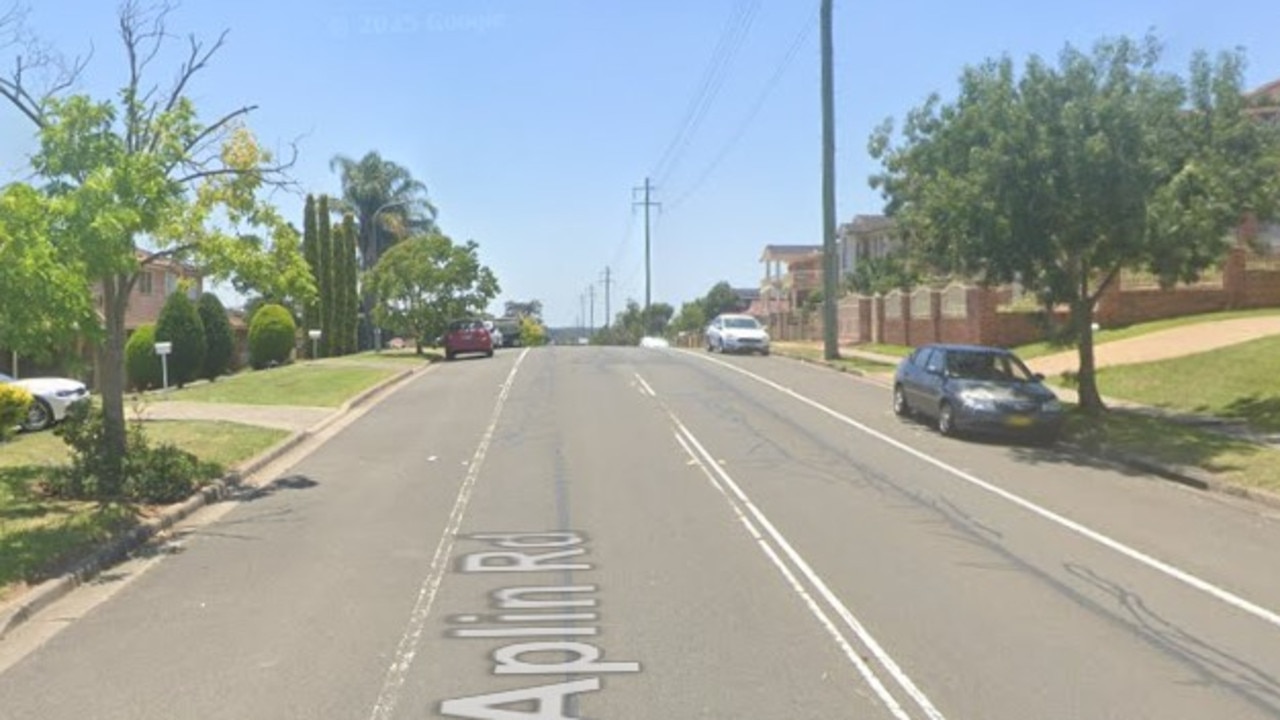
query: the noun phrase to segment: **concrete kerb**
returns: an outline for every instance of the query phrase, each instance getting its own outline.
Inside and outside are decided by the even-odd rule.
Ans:
[[[1173,466],[1131,453],[1105,447],[1090,448],[1078,443],[1062,443],[1063,447],[1128,467],[1162,479],[1203,491],[1228,495],[1248,500],[1280,511],[1280,494],[1264,490],[1245,487],[1225,482],[1198,468]],[[778,356],[859,376],[875,384],[885,387],[892,387],[872,374],[861,370],[832,365],[824,360],[817,360],[775,351]]]
[[[144,522],[107,544],[63,575],[47,580],[24,593],[8,608],[0,609],[0,639],[43,609],[62,598],[106,569],[120,562],[158,535],[211,503],[224,499],[248,477],[308,439],[318,434],[338,420],[390,386],[428,369],[433,365],[425,364],[398,373],[376,384],[345,403],[327,417],[306,430],[297,431],[256,456],[242,463],[222,477],[204,486],[185,501],[167,508],[155,517]]]

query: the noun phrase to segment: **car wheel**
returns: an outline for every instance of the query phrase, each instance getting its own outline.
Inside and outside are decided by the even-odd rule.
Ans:
[[[488,351],[487,350],[486,357],[491,358],[494,356],[494,352],[492,349]]]
[[[937,426],[940,433],[945,436],[954,437],[957,433],[955,425],[954,410],[950,403],[944,401],[940,406]]]
[[[907,402],[902,385],[895,385],[893,392],[893,410],[895,414],[901,417],[906,417],[910,415],[910,408]]]
[[[769,349],[765,349],[761,351],[761,355],[764,356],[768,356],[770,355],[770,351]]]
[[[455,353],[451,351],[446,350],[445,355],[445,361],[453,361],[455,358]]]
[[[29,407],[27,415],[22,425],[22,429],[29,432],[34,432],[46,429],[53,424],[54,416],[52,409],[46,401],[37,397]]]

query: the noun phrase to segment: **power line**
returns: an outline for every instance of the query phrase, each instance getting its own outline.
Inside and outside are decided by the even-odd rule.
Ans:
[[[786,53],[765,85],[744,119],[713,159],[689,188],[672,203],[670,209],[675,210],[697,191],[700,187],[727,157],[744,135],[765,104],[768,98],[807,41],[818,22],[819,16],[815,13],[802,27],[789,47]]]
[[[691,143],[693,138],[724,83],[729,66],[739,50],[759,7],[759,0],[745,0],[736,6],[723,32],[706,70],[701,84],[693,97],[676,134],[664,152],[651,174],[659,184],[663,183],[673,170]]]

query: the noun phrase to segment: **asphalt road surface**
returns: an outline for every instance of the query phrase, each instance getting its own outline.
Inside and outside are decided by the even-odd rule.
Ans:
[[[54,720],[487,718],[950,719],[1236,719],[1280,717],[1280,519],[1256,507],[1085,461],[1062,450],[951,440],[891,415],[885,387],[781,358],[732,357],[674,350],[558,347],[500,352],[495,358],[449,362],[422,374],[286,469],[267,489],[211,509],[167,546],[78,591],[0,642],[0,718]]]

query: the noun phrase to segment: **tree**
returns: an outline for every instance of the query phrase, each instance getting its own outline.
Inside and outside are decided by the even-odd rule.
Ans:
[[[156,330],[154,323],[147,323],[140,326],[129,336],[126,348],[126,361],[128,384],[131,389],[144,390],[161,386],[163,379],[163,369],[161,357],[155,352]]]
[[[180,388],[200,376],[204,366],[207,344],[204,327],[198,311],[183,289],[179,288],[166,299],[156,326],[156,342],[172,342],[172,349],[168,362],[170,381]]]
[[[543,310],[541,301],[536,299],[528,301],[518,301],[512,300],[504,302],[504,315],[508,317],[512,317],[541,319]]]
[[[316,215],[317,209],[314,195],[308,194],[306,198],[304,211],[303,252],[315,285],[319,289],[321,263],[320,258],[318,232]],[[319,297],[315,300],[307,304],[303,316],[304,327],[308,330],[320,328],[321,309]],[[311,352],[312,348],[309,344],[306,351]]]
[[[318,345],[320,356],[327,357],[332,355],[335,344],[335,332],[336,307],[333,238],[330,211],[329,196],[321,195],[317,204],[317,232],[318,278],[317,286],[320,312],[319,327],[322,333]]]
[[[880,257],[871,257],[860,259],[850,273],[846,275],[845,283],[848,290],[865,295],[884,294],[896,289],[910,289],[921,281],[920,274],[912,268],[906,253],[900,252]]]
[[[739,312],[742,307],[741,299],[728,282],[722,281],[713,286],[702,300],[704,315],[708,320],[712,319],[721,314]]]
[[[0,191],[0,308],[0,347],[39,360],[47,360],[56,350],[73,345],[81,336],[97,337],[98,324],[90,294],[84,290],[84,267],[68,238],[56,232],[53,225],[50,202],[35,189],[25,184],[15,183]]]
[[[547,333],[546,329],[538,319],[532,315],[524,315],[520,317],[520,323],[519,327],[521,344],[526,347],[533,347],[545,345],[547,341]]]
[[[234,348],[234,337],[225,307],[217,295],[207,292],[201,295],[197,307],[201,322],[204,328],[206,341],[206,353],[200,377],[213,381],[218,377],[226,373],[230,365]]]
[[[1227,235],[1248,209],[1265,218],[1273,211],[1278,185],[1276,128],[1250,121],[1244,110],[1241,83],[1243,57],[1237,53],[1193,56],[1189,80],[1156,70],[1161,48],[1150,36],[1143,43],[1125,39],[1100,41],[1089,55],[1067,46],[1055,67],[1033,56],[1019,78],[1009,57],[964,70],[958,99],[943,106],[936,96],[907,116],[904,144],[892,147],[888,122],[871,137],[870,149],[885,167],[873,181],[888,201],[886,210],[907,232],[915,257],[941,271],[959,273],[990,284],[1017,281],[1036,292],[1046,305],[1068,304],[1079,347],[1079,393],[1083,410],[1105,410],[1096,385],[1091,327],[1095,302],[1125,267],[1154,272],[1166,286],[1192,279],[1223,256]]]
[[[700,299],[684,303],[673,321],[669,329],[676,333],[699,333],[705,328],[709,321],[705,313],[703,300]]]
[[[342,191],[342,209],[356,214],[360,231],[358,246],[361,269],[367,271],[373,268],[388,247],[411,234],[427,234],[434,230],[437,211],[427,198],[427,186],[413,178],[409,170],[394,162],[383,159],[377,151],[370,151],[358,160],[342,155],[333,156],[329,167],[339,172]],[[377,243],[374,242],[374,213],[378,215]]]
[[[390,248],[366,276],[367,285],[375,300],[373,320],[403,336],[414,338],[417,351],[421,355],[424,339],[440,334],[451,319],[482,312],[501,290],[491,270],[480,263],[477,255],[478,245],[472,240],[460,246],[439,232],[404,240]]]
[[[0,96],[8,100],[35,128],[40,142],[31,166],[46,181],[52,223],[82,272],[79,287],[100,287],[105,340],[100,349],[101,382],[106,462],[100,484],[103,496],[119,497],[126,449],[124,382],[125,310],[140,269],[164,258],[217,254],[229,259],[253,253],[238,244],[237,236],[214,223],[216,217],[229,224],[274,222],[256,195],[266,184],[281,184],[290,162],[280,164],[261,148],[243,122],[255,106],[245,105],[204,123],[188,94],[191,82],[224,44],[226,33],[210,46],[192,37],[173,85],[166,89],[147,85],[148,67],[173,35],[166,27],[169,6],[145,8],[134,0],[126,0],[119,12],[119,30],[128,64],[126,85],[109,101],[70,92],[86,63],[76,60],[42,92],[27,83],[39,74],[41,55],[21,52],[31,47],[19,45],[11,75],[0,80]]]
[[[335,245],[335,266],[337,270],[335,277],[339,321],[335,330],[338,334],[339,354],[351,354],[358,350],[357,334],[359,313],[357,251],[357,232],[353,214],[349,212],[344,214],[341,234]]]

